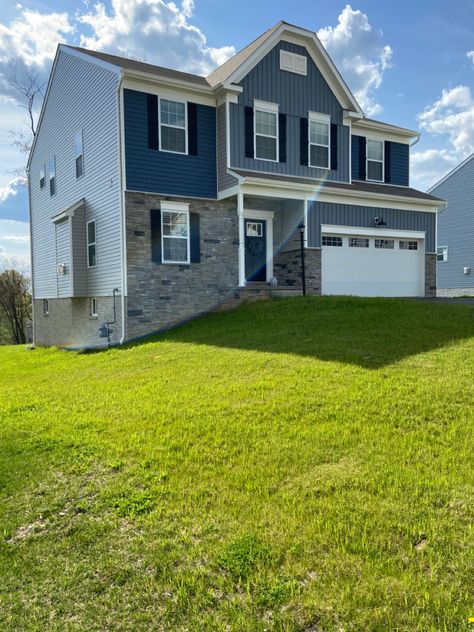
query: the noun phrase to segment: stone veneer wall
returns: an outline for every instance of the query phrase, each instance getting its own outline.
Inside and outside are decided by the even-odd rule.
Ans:
[[[437,269],[436,254],[425,254],[425,297],[436,297],[436,286],[437,282],[436,275]]]
[[[220,305],[232,298],[238,285],[238,219],[235,197],[223,201],[182,199],[150,194],[128,192],[126,196],[127,269],[128,296],[127,315],[127,338],[131,339],[163,329],[203,313],[218,309]],[[159,202],[167,199],[188,203],[191,212],[200,213],[200,240],[201,262],[187,265],[153,263],[151,256],[151,240],[150,209],[159,208]]]
[[[100,338],[98,329],[102,323],[113,320],[113,297],[97,297],[97,303],[98,317],[90,316],[89,298],[48,298],[49,310],[48,316],[43,313],[43,299],[34,299],[34,343],[40,346],[54,346],[72,348],[103,348],[107,346],[107,338]],[[109,327],[114,330],[110,337],[110,344],[117,344],[122,336],[121,313],[122,297],[118,294],[115,299],[116,305],[116,323]]]
[[[278,281],[278,286],[289,287],[302,287],[301,270],[301,252],[299,248],[294,250],[280,252],[275,255],[274,260],[274,274]],[[305,267],[306,289],[308,294],[321,295],[321,249],[305,249]]]

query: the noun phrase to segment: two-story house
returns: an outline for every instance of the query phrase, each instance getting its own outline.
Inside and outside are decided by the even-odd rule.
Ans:
[[[304,230],[307,293],[373,296],[413,296],[436,295],[435,225],[437,211],[444,205],[437,197],[409,188],[409,151],[417,132],[366,118],[315,33],[281,21],[209,75],[201,77],[111,55],[63,45],[58,48],[29,164],[29,177],[34,305],[34,336],[36,344],[91,347],[126,341],[170,326],[238,299],[251,289],[265,284],[280,291],[301,286],[300,230]]]

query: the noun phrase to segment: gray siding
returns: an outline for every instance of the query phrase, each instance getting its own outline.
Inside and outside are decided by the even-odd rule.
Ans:
[[[73,263],[72,296],[79,297],[87,296],[87,267],[85,211],[84,206],[75,210],[74,215],[71,219],[72,243],[72,255]]]
[[[448,246],[448,262],[438,262],[437,268],[438,284],[438,289],[459,289],[474,288],[474,159],[472,159],[438,186],[432,190],[432,194],[447,201],[449,207],[438,214],[438,231],[437,240],[439,246]],[[471,275],[464,275],[464,267],[471,267]]]
[[[304,47],[282,41],[269,52],[242,81],[243,92],[239,97],[238,104],[230,104],[231,126],[231,166],[254,170],[316,178],[327,177],[332,180],[349,181],[349,128],[342,125],[344,111]],[[245,106],[253,106],[254,98],[279,104],[279,111],[287,115],[287,163],[278,163],[245,158]],[[338,169],[330,172],[300,165],[300,117],[308,117],[308,110],[331,115],[331,122],[338,125]],[[280,70],[279,65],[280,49],[307,56],[307,77]]]
[[[69,297],[71,292],[71,242],[70,223],[69,218],[55,224],[56,236],[56,263],[57,285],[57,293],[58,297]],[[66,272],[64,275],[59,272],[59,265],[64,263]]]
[[[321,244],[321,224],[329,224],[342,226],[374,228],[374,216],[382,216],[386,223],[385,229],[391,229],[422,231],[426,233],[425,248],[427,253],[433,253],[435,249],[435,232],[436,214],[431,212],[425,212],[358,206],[311,201],[308,204],[308,246],[320,248]]]
[[[119,133],[117,88],[119,76],[113,71],[63,51],[59,55],[30,166],[30,180],[32,227],[34,288],[35,298],[53,298],[59,295],[56,273],[55,228],[51,218],[80,200],[85,199],[85,222],[94,218],[97,222],[97,268],[85,270],[88,296],[111,295],[113,287],[120,287],[121,276],[120,243]],[[48,175],[43,190],[39,185],[39,174],[41,166],[48,163],[52,156],[56,156],[56,195],[50,198]],[[84,176],[77,181],[75,174],[75,136],[79,129],[83,129],[84,155]]]
[[[234,186],[238,183],[237,179],[227,173],[227,151],[226,128],[226,105],[223,104],[217,107],[217,166],[218,192]]]

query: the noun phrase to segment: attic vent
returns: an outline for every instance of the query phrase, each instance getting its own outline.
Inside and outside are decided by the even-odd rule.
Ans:
[[[280,69],[286,71],[306,76],[307,74],[307,58],[304,56],[289,52],[288,51],[280,50]]]

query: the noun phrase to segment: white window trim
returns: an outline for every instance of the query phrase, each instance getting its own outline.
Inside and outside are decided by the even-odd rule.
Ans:
[[[160,206],[161,211],[160,215],[161,229],[161,254],[162,264],[167,265],[190,265],[190,217],[189,204],[173,202],[163,202]],[[164,238],[173,239],[186,239],[183,237],[164,236],[163,225],[163,212],[185,213],[187,217],[187,238],[186,236],[187,246],[187,257],[186,261],[182,261],[164,260]]]
[[[75,157],[74,166],[76,177],[76,181],[82,179],[85,174],[84,147],[83,130],[82,128],[78,130],[74,138],[75,149],[74,154],[75,152]],[[82,174],[77,178],[77,159],[82,155]],[[79,154],[76,153],[76,139],[80,134],[81,140],[81,153]]]
[[[178,98],[164,97],[158,96],[158,110],[159,142],[159,150],[168,153],[179,155],[189,155],[188,142],[188,101]],[[180,152],[162,148],[162,135],[161,130],[162,126],[161,117],[161,101],[164,100],[184,104],[185,116],[185,127],[178,126],[174,125],[162,124],[167,127],[183,130],[184,128],[185,136],[185,152]]]
[[[279,163],[279,105],[274,103],[257,100],[254,100],[254,156],[256,160],[262,160],[260,161]],[[276,137],[260,134],[257,135],[267,138],[275,138],[276,144],[276,159],[261,158],[257,156],[257,145],[256,141],[257,137],[256,126],[256,115],[257,111],[275,114],[276,116]]]
[[[385,182],[385,142],[379,138],[371,137],[366,137],[366,180],[370,182]],[[382,144],[382,150],[383,160],[368,159],[368,141],[374,141]],[[369,179],[368,174],[368,165],[369,161],[372,162],[382,163],[382,176],[381,180]]]
[[[440,245],[442,246],[437,246],[436,251],[436,259],[437,263],[443,263],[448,262],[448,250],[449,250],[447,245]],[[443,259],[438,259],[439,254],[438,253],[438,252],[441,248],[443,256]]]
[[[331,160],[331,119],[330,115],[323,114],[314,112],[308,112],[308,166],[312,168],[321,169],[328,171],[330,170]],[[322,145],[318,143],[311,143],[311,122],[316,122],[323,123],[328,125],[328,145]],[[322,167],[311,164],[311,147],[312,145],[316,146],[327,147],[328,151],[328,167]]]
[[[97,318],[98,316],[97,303],[97,298],[93,297],[95,298],[90,298],[89,304],[90,306],[90,314],[91,318]],[[94,303],[95,305],[95,310],[94,307]]]
[[[86,223],[86,245],[87,267],[90,269],[97,267],[97,227],[96,220],[91,220]],[[90,223],[95,223],[95,242],[89,242],[89,234],[88,227]],[[95,246],[95,265],[89,265],[89,247],[93,245]]]

